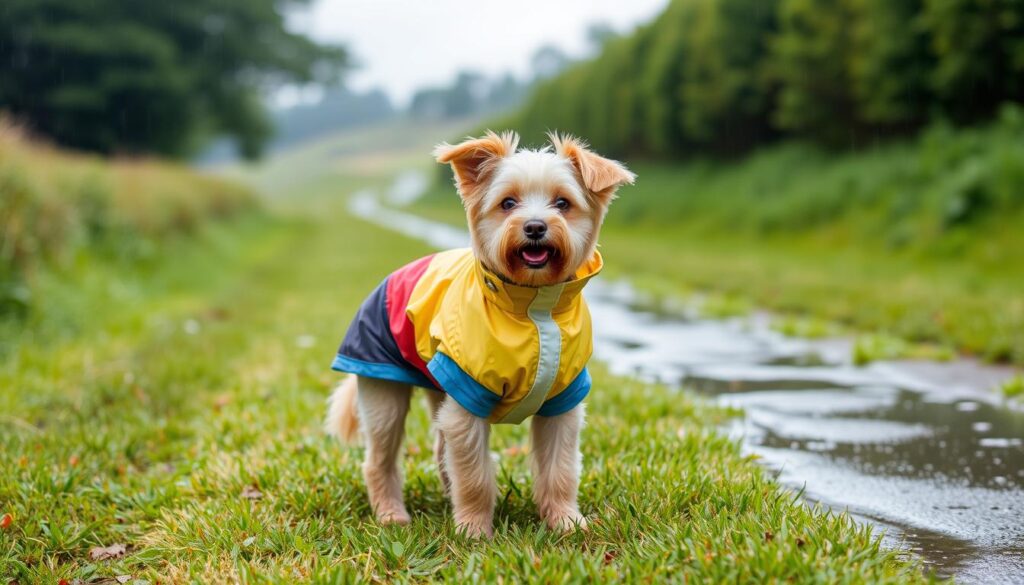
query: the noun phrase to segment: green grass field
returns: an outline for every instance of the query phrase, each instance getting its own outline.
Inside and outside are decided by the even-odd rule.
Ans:
[[[614,377],[597,370],[583,441],[582,509],[592,520],[589,532],[563,535],[545,530],[533,511],[525,453],[526,427],[500,428],[492,445],[500,460],[496,539],[475,543],[456,536],[432,461],[425,407],[414,408],[406,444],[406,495],[413,518],[412,526],[380,528],[373,522],[359,472],[360,448],[336,445],[319,430],[327,394],[340,377],[327,368],[346,323],[365,294],[391,269],[427,251],[423,245],[353,219],[344,212],[345,193],[382,178],[341,174],[342,162],[320,173],[277,183],[276,213],[209,225],[150,258],[143,268],[110,262],[44,277],[38,286],[50,303],[32,322],[7,322],[3,334],[17,340],[0,358],[0,580],[5,583],[98,583],[119,576],[150,583],[343,583],[361,581],[657,581],[877,583],[922,581],[919,565],[880,549],[877,537],[845,517],[806,507],[714,428],[733,414],[697,401],[693,396]],[[122,544],[125,554],[102,560],[99,548]]]

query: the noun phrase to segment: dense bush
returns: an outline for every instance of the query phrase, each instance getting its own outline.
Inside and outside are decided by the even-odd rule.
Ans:
[[[193,231],[208,219],[226,217],[254,207],[257,201],[249,191],[215,178],[200,175],[181,167],[149,160],[119,160],[109,161],[66,153],[32,143],[0,118],[0,315],[27,310],[31,300],[30,283],[33,272],[43,265],[60,265],[80,250],[94,249],[124,257],[139,257],[174,235]]]
[[[610,42],[595,60],[582,63],[538,88],[521,113],[503,122],[522,130],[528,141],[541,141],[544,131],[554,128],[586,136],[596,148],[614,155],[645,155],[664,158],[693,154],[743,152],[780,136],[804,137],[829,146],[863,145],[882,137],[912,133],[937,120],[968,124],[990,117],[1004,101],[1024,101],[1024,3],[1019,0],[674,0],[660,17],[631,36]]]
[[[972,261],[995,266],[1020,266],[1022,238],[1019,228],[1024,212],[1024,108],[1008,104],[993,123],[969,129],[956,129],[947,124],[934,124],[914,139],[885,145],[866,152],[828,153],[811,145],[797,143],[777,146],[755,153],[741,163],[704,159],[684,165],[640,164],[633,165],[642,180],[616,203],[607,221],[613,226],[662,225],[715,236],[772,238],[819,232],[834,247],[849,246],[891,251],[900,250],[944,258],[969,256]]]

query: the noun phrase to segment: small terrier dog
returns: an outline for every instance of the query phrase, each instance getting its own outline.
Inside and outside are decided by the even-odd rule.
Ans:
[[[471,249],[445,251],[415,261],[389,275],[366,299],[348,329],[332,367],[350,374],[331,395],[325,429],[349,442],[361,427],[366,447],[363,471],[372,509],[380,523],[408,524],[410,517],[403,500],[399,455],[413,386],[425,388],[436,431],[435,456],[443,484],[452,501],[457,530],[470,537],[493,537],[493,515],[497,492],[494,467],[489,450],[490,423],[519,423],[531,416],[531,465],[535,482],[533,493],[540,517],[554,530],[570,530],[587,526],[577,504],[580,468],[579,436],[585,415],[582,401],[592,386],[586,363],[593,352],[590,315],[580,291],[603,266],[596,242],[607,210],[619,187],[634,182],[635,176],[620,163],[595,154],[579,139],[550,133],[551,147],[519,151],[516,133],[488,134],[456,145],[441,144],[433,151],[438,163],[451,164],[471,232]]]

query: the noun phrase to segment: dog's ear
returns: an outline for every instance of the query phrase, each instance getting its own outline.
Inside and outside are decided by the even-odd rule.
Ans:
[[[480,187],[486,183],[501,159],[515,152],[519,138],[514,132],[509,131],[498,134],[488,130],[482,138],[470,138],[461,143],[454,145],[443,143],[436,146],[433,153],[438,163],[451,164],[454,172],[459,193],[465,199],[477,193]]]
[[[636,178],[635,174],[631,172],[620,162],[605,158],[589,150],[586,144],[579,139],[568,135],[560,135],[556,133],[550,133],[549,138],[556,152],[570,161],[578,172],[584,185],[590,193],[602,203],[606,203],[612,199],[617,189],[624,184],[633,184]]]

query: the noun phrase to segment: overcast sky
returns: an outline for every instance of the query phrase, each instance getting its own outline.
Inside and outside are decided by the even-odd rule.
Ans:
[[[316,0],[311,12],[296,17],[295,26],[318,39],[342,42],[351,50],[361,67],[348,78],[354,87],[380,86],[403,106],[415,89],[426,85],[446,83],[461,69],[473,69],[492,76],[510,69],[520,76],[528,70],[529,57],[539,46],[549,43],[557,45],[571,55],[581,55],[586,49],[585,31],[590,22],[605,21],[621,33],[651,19],[667,5],[667,0],[528,0],[506,1],[482,0]]]

